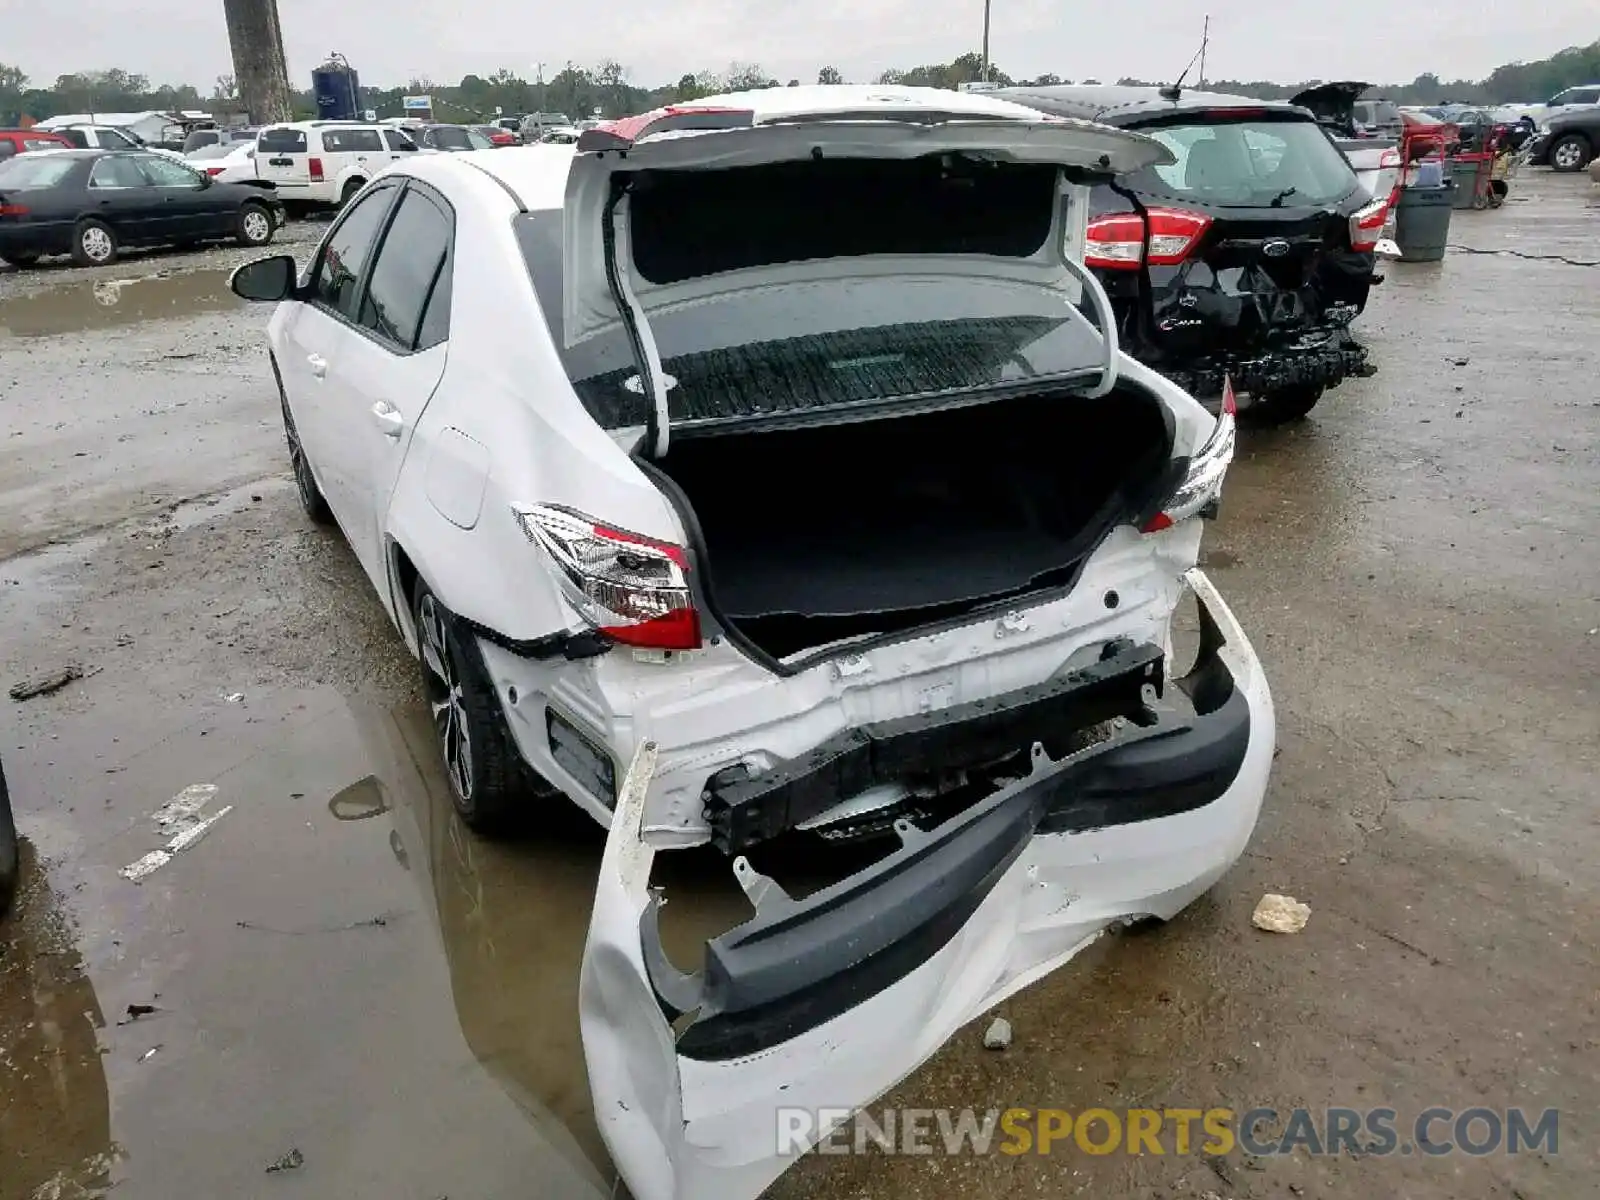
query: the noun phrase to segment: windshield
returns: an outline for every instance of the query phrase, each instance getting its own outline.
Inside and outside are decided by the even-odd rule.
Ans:
[[[83,160],[80,156],[51,154],[35,156],[23,155],[0,162],[0,189],[7,191],[50,188],[59,185]]]
[[[1220,207],[1260,207],[1284,203],[1301,206],[1329,204],[1343,199],[1359,186],[1347,161],[1316,123],[1307,120],[1255,120],[1150,127],[1139,129],[1168,147],[1176,157],[1174,164],[1149,167],[1125,177],[1124,183],[1137,191],[1159,197],[1194,201]]]
[[[650,324],[671,386],[668,412],[677,422],[748,417],[1051,379],[1100,369],[1105,351],[1098,334],[1059,291],[994,279],[886,276],[744,292],[650,315]],[[640,390],[627,336],[617,330],[560,351],[581,402],[602,428],[617,429],[644,424],[650,404]],[[555,344],[561,348],[562,280],[561,213],[540,212],[516,218],[518,239]]]

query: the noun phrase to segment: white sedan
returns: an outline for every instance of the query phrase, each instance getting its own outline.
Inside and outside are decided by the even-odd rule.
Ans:
[[[278,303],[268,333],[294,475],[311,518],[340,525],[421,669],[458,812],[481,830],[569,801],[610,827],[579,990],[582,1033],[598,1121],[628,1186],[640,1200],[750,1200],[849,1107],[871,1103],[969,1021],[1066,961],[1113,922],[1174,916],[1236,862],[1257,823],[1274,749],[1274,705],[1250,642],[1195,560],[1235,445],[1231,403],[1218,416],[1118,350],[1106,296],[1081,265],[1090,186],[1171,156],[1144,135],[1040,114],[987,96],[908,87],[785,88],[709,99],[586,130],[575,145],[409,158],[381,173],[346,207],[303,274],[288,256],[252,262],[233,277],[239,296]],[[754,910],[748,922],[708,942],[701,971],[682,974],[661,950],[649,873],[657,852],[709,842],[726,855]],[[1192,666],[1173,662],[1172,614],[1187,592],[1198,598],[1201,631]],[[807,847],[805,881],[759,868],[783,845]],[[779,1107],[834,1114],[781,1138]]]
[[[256,147],[253,141],[212,144],[195,150],[184,158],[186,164],[219,182],[238,182],[257,179],[256,158]]]

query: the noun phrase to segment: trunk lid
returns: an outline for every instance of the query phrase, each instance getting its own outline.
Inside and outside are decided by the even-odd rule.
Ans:
[[[1354,103],[1374,85],[1359,81],[1340,81],[1322,84],[1303,90],[1291,98],[1290,103],[1310,110],[1321,123],[1337,131],[1344,136],[1354,136]]]
[[[816,260],[727,273],[722,280],[683,279],[656,286],[630,270],[626,198],[616,198],[622,178],[650,171],[709,170],[835,159],[902,160],[940,154],[976,154],[1008,162],[1054,164],[1107,177],[1169,160],[1168,152],[1141,134],[1088,122],[1046,117],[1034,110],[992,98],[920,88],[852,88],[838,86],[777,89],[719,97],[662,109],[583,132],[578,141],[565,198],[563,325],[567,347],[630,323],[620,311],[605,248],[608,235],[615,239],[622,295],[635,301],[640,312],[678,299],[817,278]],[[1059,279],[1066,273],[1039,260],[1005,263],[988,256],[916,256],[920,271],[990,277],[1006,270],[1032,283]]]

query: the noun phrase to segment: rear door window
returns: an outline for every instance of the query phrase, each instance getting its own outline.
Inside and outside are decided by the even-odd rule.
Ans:
[[[327,239],[314,276],[312,289],[314,302],[351,321],[357,320],[360,285],[372,256],[375,242],[391,206],[397,189],[392,185],[381,185],[363,196],[345,212]]]
[[[85,131],[76,129],[63,129],[58,132],[58,136],[62,137],[73,146],[82,149],[92,148],[88,135]],[[44,143],[48,145],[52,143]]]
[[[378,131],[369,129],[322,130],[323,150],[328,153],[362,153],[382,151],[383,145]]]
[[[99,160],[93,167],[90,177],[90,187],[96,189],[119,189],[142,188],[150,185],[132,158],[125,155],[116,155]]]
[[[390,151],[415,151],[418,147],[404,133],[394,130],[385,130],[382,135]]]
[[[452,221],[444,208],[414,186],[405,192],[378,252],[360,309],[359,324],[393,349],[408,351],[420,347],[418,334],[441,272],[446,269],[452,240]],[[437,327],[441,318],[430,313],[432,345],[444,340]],[[448,324],[447,307],[441,317]]]
[[[308,149],[306,131],[288,128],[265,129],[258,137],[258,149],[265,154],[283,154],[306,153]]]

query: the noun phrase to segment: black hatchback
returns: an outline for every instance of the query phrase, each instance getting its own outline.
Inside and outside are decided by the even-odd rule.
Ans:
[[[253,248],[268,245],[283,222],[283,209],[270,185],[219,183],[173,158],[158,153],[63,150],[27,153],[0,163],[0,261],[23,268],[48,255],[69,254],[81,266],[101,266],[115,261],[123,247],[191,244],[228,239]]]
[[[1156,87],[1064,86],[1002,89],[997,95],[1053,115],[1096,121],[1149,134],[1172,150],[1175,163],[1148,168],[1092,190],[1085,258],[1112,298],[1123,348],[1204,400],[1220,398],[1225,377],[1270,421],[1304,416],[1330,386],[1374,371],[1350,330],[1376,280],[1374,251],[1387,215],[1387,197],[1374,200],[1310,111],[1292,104]]]

